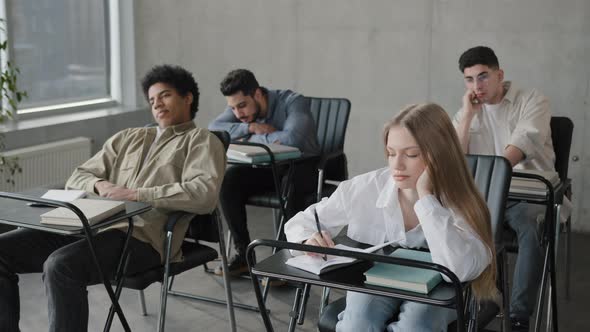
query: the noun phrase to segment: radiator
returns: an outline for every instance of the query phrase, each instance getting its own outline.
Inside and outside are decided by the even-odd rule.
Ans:
[[[8,182],[7,169],[0,173],[0,191],[16,192],[25,190],[40,186],[47,186],[59,184],[64,184],[75,168],[90,158],[91,150],[91,139],[86,137],[78,137],[34,146],[1,152],[4,157],[18,157],[18,163],[22,169],[22,173],[15,174],[14,179],[14,185]]]

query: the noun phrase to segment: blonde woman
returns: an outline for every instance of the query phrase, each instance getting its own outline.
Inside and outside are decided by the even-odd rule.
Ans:
[[[288,241],[326,247],[334,246],[332,238],[348,225],[347,236],[354,240],[373,245],[395,240],[399,246],[410,248],[429,248],[434,262],[447,267],[462,281],[473,280],[474,295],[480,299],[495,297],[495,252],[493,244],[489,212],[485,203],[474,184],[454,128],[446,112],[437,104],[417,104],[408,106],[385,125],[383,134],[388,167],[357,176],[342,183],[330,198],[325,199],[295,216],[286,224],[285,231]],[[337,331],[447,331],[447,325],[457,317],[454,310],[390,298],[352,292],[347,292],[346,308],[338,317]],[[317,231],[314,220],[314,209],[318,213],[322,228],[322,237]],[[387,322],[395,313],[399,313],[396,320],[387,326]]]

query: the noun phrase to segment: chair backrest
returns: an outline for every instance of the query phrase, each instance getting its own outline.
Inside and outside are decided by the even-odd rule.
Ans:
[[[501,232],[504,221],[504,215],[512,173],[512,169],[508,161],[504,157],[498,156],[470,155],[466,156],[468,166],[473,176],[477,188],[478,188],[487,204],[491,217],[492,230],[495,244],[499,246],[502,242],[502,236]]]
[[[217,222],[218,214],[217,208],[213,213],[204,215],[197,215],[192,219],[185,238],[210,242],[219,242],[219,235]],[[229,133],[225,131],[211,131],[223,144],[225,151],[228,149],[231,139]]]
[[[561,117],[553,116],[550,122],[552,139],[555,156],[555,169],[562,181],[566,181],[568,174],[569,160],[574,124],[568,117]]]
[[[310,105],[310,111],[315,122],[317,136],[321,151],[321,155],[323,155],[337,151],[343,151],[345,137],[350,111],[351,104],[349,100],[344,98],[330,98],[308,97]],[[344,180],[348,178],[347,163],[344,153],[341,157],[327,164],[324,175],[326,179],[339,180]]]

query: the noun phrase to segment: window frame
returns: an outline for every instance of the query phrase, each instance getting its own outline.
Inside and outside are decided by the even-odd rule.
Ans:
[[[24,120],[56,115],[60,115],[121,106],[137,106],[135,67],[133,1],[105,0],[108,28],[107,26],[108,54],[109,90],[110,96],[73,102],[48,105],[39,107],[19,108],[12,121]],[[0,17],[7,20],[7,0],[0,0]],[[0,66],[4,69],[12,55],[12,51],[8,49],[7,56],[0,59]],[[5,38],[8,33],[8,25],[5,32],[0,30],[0,34]]]

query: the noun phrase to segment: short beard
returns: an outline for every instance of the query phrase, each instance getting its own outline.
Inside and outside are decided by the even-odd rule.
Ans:
[[[255,122],[258,118],[261,112],[261,107],[260,103],[255,100],[254,99],[255,107],[256,107],[256,111],[253,115],[253,118],[251,122],[249,123],[251,123]]]

